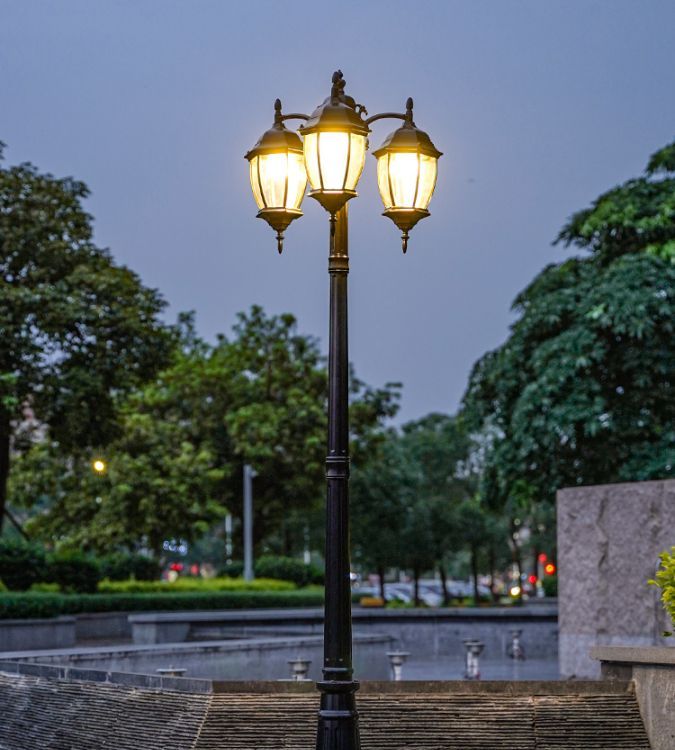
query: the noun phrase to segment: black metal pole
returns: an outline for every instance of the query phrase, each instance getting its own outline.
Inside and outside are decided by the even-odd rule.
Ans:
[[[316,750],[360,750],[358,719],[354,696],[359,684],[353,680],[349,532],[349,499],[348,495],[349,461],[348,382],[349,377],[347,304],[348,252],[348,219],[346,205],[331,216],[329,265],[330,289],[329,386],[328,419],[328,453],[326,461],[327,495],[326,519],[324,655],[323,680],[317,684],[321,694]]]

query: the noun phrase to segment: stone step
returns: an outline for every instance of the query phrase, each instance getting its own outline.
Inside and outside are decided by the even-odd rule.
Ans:
[[[102,748],[125,750],[304,750],[314,747],[318,696],[312,685],[255,684],[213,683],[213,692],[200,694],[179,690],[159,690],[142,687],[141,676],[127,675],[130,685],[78,680],[55,679],[0,672],[0,750],[92,750]],[[507,683],[438,683],[365,685],[358,699],[363,750],[555,750],[650,750],[633,691],[630,686],[602,683],[538,683],[532,687]]]

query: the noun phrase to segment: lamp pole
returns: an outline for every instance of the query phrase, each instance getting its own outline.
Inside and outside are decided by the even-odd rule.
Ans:
[[[317,742],[317,750],[358,750],[360,743],[355,697],[358,683],[353,679],[348,485],[349,475],[348,336],[348,210],[346,204],[331,215],[329,248],[330,306],[328,384],[328,452],[326,460],[327,497],[326,516],[324,651],[323,680],[318,683],[321,696]]]
[[[250,168],[251,187],[262,218],[276,231],[278,252],[282,252],[285,229],[302,214],[300,207],[308,179],[313,189],[309,192],[330,214],[329,254],[330,306],[328,382],[328,431],[326,467],[327,492],[325,562],[325,603],[323,679],[316,684],[321,694],[316,750],[361,750],[355,696],[359,683],[353,679],[350,563],[349,544],[349,387],[347,285],[349,267],[347,202],[356,196],[356,185],[363,169],[371,123],[391,118],[404,121],[374,154],[378,162],[378,185],[387,216],[401,229],[403,252],[407,250],[409,231],[430,213],[427,208],[435,187],[438,159],[441,155],[426,133],[414,125],[412,99],[407,100],[405,113],[382,113],[366,119],[366,109],[345,93],[345,83],[341,70],[333,73],[331,94],[310,116],[298,113],[283,115],[280,100],[276,99],[273,125],[246,155]],[[288,130],[283,123],[294,118],[305,121],[297,133]]]

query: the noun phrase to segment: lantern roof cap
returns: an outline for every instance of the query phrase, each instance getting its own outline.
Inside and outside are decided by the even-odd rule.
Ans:
[[[364,107],[356,103],[354,99],[344,93],[345,81],[341,71],[337,71],[333,74],[331,95],[324,100],[312,113],[305,124],[299,128],[300,134],[305,135],[315,132],[348,132],[365,136],[371,131],[361,116],[367,112]]]
[[[434,158],[438,158],[443,154],[435,146],[427,133],[416,127],[412,121],[406,121],[402,126],[388,135],[382,145],[372,153],[377,158],[388,152],[410,152],[423,154]]]
[[[281,111],[281,102],[278,98],[275,102],[275,118],[273,126],[264,132],[252,149],[245,154],[245,158],[250,161],[256,156],[261,154],[278,153],[288,151],[303,153],[303,142],[296,132],[287,129],[283,123]]]

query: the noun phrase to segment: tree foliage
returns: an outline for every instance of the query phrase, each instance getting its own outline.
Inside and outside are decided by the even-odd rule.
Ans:
[[[145,287],[131,270],[114,262],[110,253],[93,244],[91,218],[81,206],[89,191],[84,184],[70,178],[60,179],[41,173],[29,163],[7,168],[0,166],[0,529],[4,515],[11,444],[15,450],[21,449],[27,415],[35,418],[37,425],[48,426],[50,435],[66,450],[105,445],[120,431],[115,409],[118,398],[146,381],[166,362],[171,345],[170,331],[157,320],[165,304],[157,291]]]
[[[390,431],[386,439],[371,455],[355,466],[351,490],[354,546],[358,562],[377,571],[381,579],[388,568],[396,567],[409,570],[415,582],[415,598],[419,600],[417,583],[424,573],[438,568],[445,588],[448,564],[459,552],[468,551],[471,557],[473,574],[477,573],[480,552],[482,563],[489,567],[493,547],[507,547],[504,530],[477,495],[478,475],[475,454],[477,447],[462,417],[434,413],[402,426],[400,431]],[[445,589],[446,604],[450,597]]]
[[[559,235],[558,242],[584,249],[585,254],[545,268],[513,302],[518,317],[506,342],[475,364],[464,400],[465,410],[475,427],[489,428],[496,436],[486,464],[484,490],[488,499],[500,508],[515,494],[530,494],[537,500],[552,500],[557,489],[564,486],[672,477],[675,455],[675,143],[652,156],[645,174],[603,194],[588,208],[572,216]]]
[[[152,381],[128,396],[120,407],[120,433],[105,451],[108,469],[104,476],[95,476],[85,455],[65,460],[59,443],[45,444],[26,455],[12,484],[17,499],[38,511],[27,527],[34,533],[69,547],[73,545],[102,552],[125,547],[159,553],[165,540],[195,540],[228,512],[240,520],[242,513],[242,465],[251,464],[258,473],[254,481],[254,538],[258,549],[289,554],[299,552],[305,543],[306,526],[319,517],[325,491],[324,473],[327,385],[325,362],[315,339],[298,333],[296,319],[290,315],[269,316],[256,306],[239,315],[231,337],[222,336],[211,346],[197,337],[191,316],[182,316],[180,342],[171,364]],[[352,377],[353,443],[359,451],[377,443],[382,421],[396,412],[398,391],[393,384],[373,390]],[[315,549],[322,535],[315,529]]]

